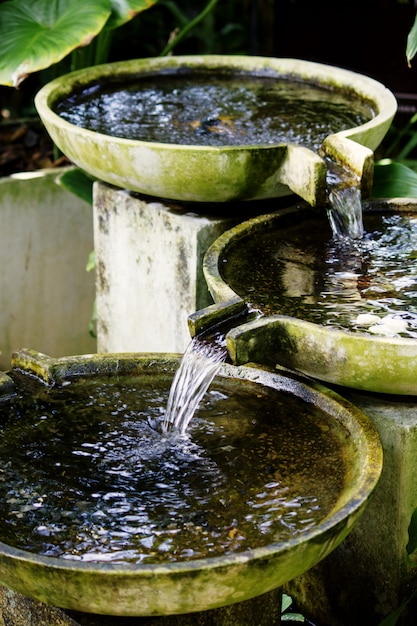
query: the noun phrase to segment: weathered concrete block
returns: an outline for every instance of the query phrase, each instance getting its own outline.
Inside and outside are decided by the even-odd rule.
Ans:
[[[410,523],[413,512],[417,507],[417,408],[416,399],[411,397],[387,396],[338,388],[339,392],[362,410],[371,418],[379,433],[384,453],[383,471],[378,485],[362,517],[355,528],[336,550],[317,566],[287,586],[287,592],[293,594],[307,614],[324,626],[377,626],[411,596],[417,587],[417,551],[408,549]],[[416,600],[407,607],[398,622],[403,626],[415,626]]]
[[[212,303],[202,271],[202,260],[207,249],[222,232],[236,223],[236,218],[192,214],[192,206],[146,198],[96,182],[94,196],[94,230],[97,280],[98,352],[121,352],[125,351],[148,352],[183,352],[190,340],[187,322],[188,315]]]
[[[11,352],[24,347],[29,347],[56,356],[95,352],[97,342],[89,335],[88,328],[95,296],[94,276],[85,269],[89,253],[93,247],[93,223],[91,206],[56,184],[57,170],[45,170],[28,175],[24,178],[8,177],[0,179],[0,264],[2,269],[0,283],[0,369],[9,369]]]

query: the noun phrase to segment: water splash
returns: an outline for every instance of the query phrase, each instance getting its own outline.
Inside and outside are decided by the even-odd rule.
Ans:
[[[168,399],[166,411],[161,427],[163,433],[174,431],[184,434],[200,402],[227,355],[225,336],[219,334],[206,338],[198,335],[191,341],[183,355],[180,365],[173,380]]]
[[[361,189],[359,180],[342,168],[333,163],[329,163],[327,173],[327,185],[329,193],[329,206],[327,210],[328,219],[334,236],[338,238],[358,239],[362,239],[364,232],[362,212],[362,206]]]

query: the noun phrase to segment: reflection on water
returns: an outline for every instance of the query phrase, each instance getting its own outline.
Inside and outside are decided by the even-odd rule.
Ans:
[[[155,74],[151,78],[134,76],[128,83],[107,79],[105,84],[94,83],[57,104],[56,111],[62,118],[76,125],[109,135],[145,141],[194,145],[238,145],[294,143],[318,150],[326,136],[332,133],[357,126],[371,119],[374,113],[360,98],[321,86],[275,77],[259,77],[249,74],[223,70],[217,74],[202,70],[184,71],[179,74]]]
[[[232,381],[216,379],[200,406],[185,435],[174,433],[165,436],[149,426],[149,421],[162,421],[172,376],[145,371],[143,375],[74,379],[50,389],[16,372],[13,376],[23,391],[13,401],[0,403],[0,534],[4,543],[40,554],[73,560],[101,562],[151,563],[180,561],[249,550],[293,537],[307,530],[331,511],[350,476],[353,445],[346,430],[330,416],[301,399],[247,381],[237,386]]]
[[[287,225],[279,220],[274,231],[254,233],[228,249],[221,268],[224,279],[236,293],[265,315],[278,313],[339,328],[390,336],[417,337],[417,217],[413,214],[364,214],[365,233],[362,239],[354,240],[334,237],[325,218],[303,215],[296,224]]]

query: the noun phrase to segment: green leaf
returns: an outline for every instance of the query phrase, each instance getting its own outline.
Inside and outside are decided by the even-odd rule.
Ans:
[[[0,4],[0,32],[2,51],[0,58],[0,85],[17,86],[31,73],[48,67],[60,61],[77,47],[88,44],[103,28],[111,14],[110,0],[38,0],[31,2],[24,0],[10,0]]]
[[[86,271],[89,272],[94,271],[96,267],[95,255],[95,251],[94,250],[89,253],[89,255],[88,260],[86,266]]]
[[[407,42],[406,50],[406,54],[407,62],[410,67],[411,61],[415,55],[417,51],[417,15],[414,22],[414,23],[408,35]]]
[[[412,197],[417,197],[417,173],[410,168],[398,162],[387,159],[375,163],[374,176],[372,195],[377,198]]]
[[[417,509],[415,509],[412,514],[411,520],[408,529],[409,539],[408,543],[406,547],[407,552],[410,556],[417,548]]]
[[[291,606],[293,602],[291,596],[284,593],[282,594],[281,609],[281,622],[305,622],[305,618],[301,614],[295,613],[285,613]]]
[[[292,604],[292,597],[284,593],[282,595],[281,608],[281,612],[284,613]]]
[[[95,180],[81,169],[75,168],[68,170],[59,176],[57,178],[57,182],[60,186],[74,194],[92,205],[93,201],[93,184]]]
[[[118,27],[134,18],[139,13],[153,6],[159,0],[110,0],[110,4],[112,5],[112,13],[105,27],[112,29]]]

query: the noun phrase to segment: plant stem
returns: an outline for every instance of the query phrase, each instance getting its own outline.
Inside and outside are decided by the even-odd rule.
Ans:
[[[95,43],[95,47],[94,64],[97,65],[108,61],[110,47],[111,45],[112,35],[113,31],[109,29],[103,29],[96,38]]]
[[[219,0],[210,0],[206,6],[201,12],[198,16],[186,24],[180,31],[172,41],[168,43],[162,51],[159,56],[165,56],[169,54],[172,50],[188,33],[192,29],[209,14],[209,12],[213,10],[218,1]]]

